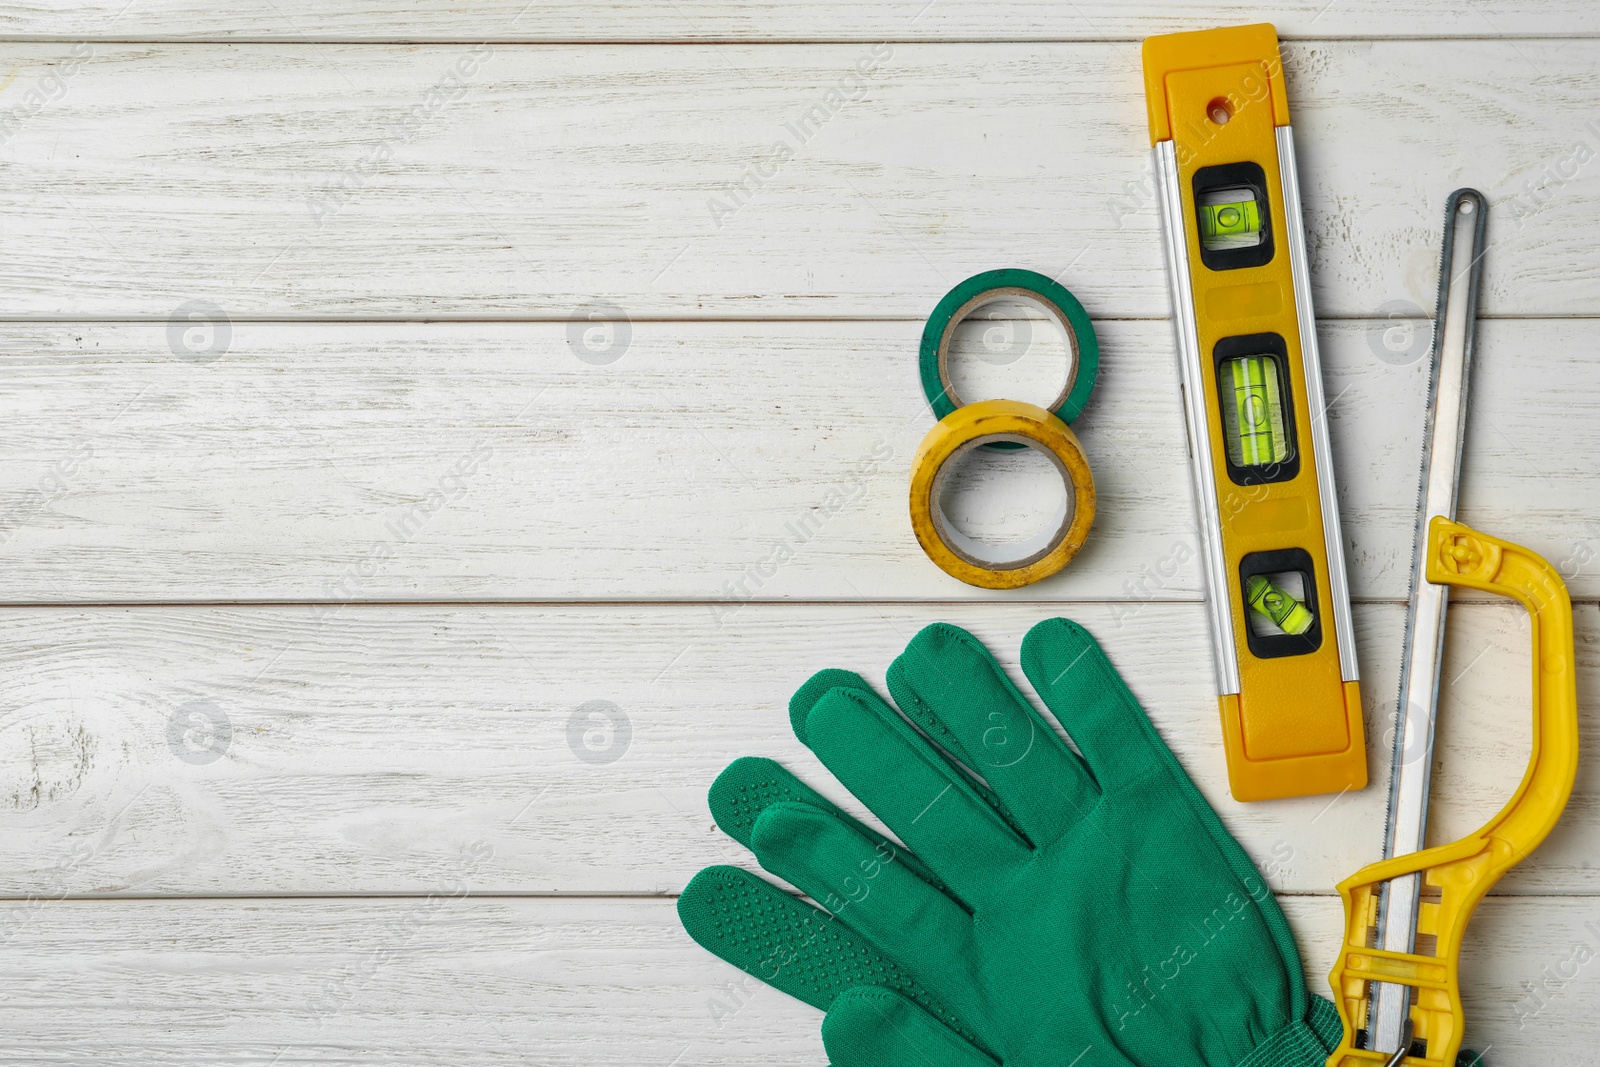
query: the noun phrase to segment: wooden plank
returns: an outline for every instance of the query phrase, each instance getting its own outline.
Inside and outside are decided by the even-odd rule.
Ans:
[[[1379,854],[1403,614],[1396,604],[1357,608],[1373,785],[1362,793],[1242,806],[1227,796],[1202,608],[1196,604],[1143,606],[1047,603],[1003,605],[749,605],[719,617],[708,605],[396,608],[41,608],[0,610],[0,659],[6,679],[0,737],[0,893],[13,897],[99,894],[248,896],[424,892],[456,856],[488,850],[473,885],[479,893],[675,893],[701,865],[748,859],[712,826],[703,797],[713,778],[738,755],[774,756],[851,808],[859,810],[789,732],[788,697],[816,669],[848,666],[877,681],[911,635],[931,621],[952,620],[976,632],[1014,673],[1021,636],[1041,618],[1066,613],[1096,632],[1188,770],[1281,892],[1323,892]],[[1510,797],[1527,761],[1529,712],[1527,639],[1516,608],[1459,604],[1451,616],[1432,820],[1440,840],[1455,839],[1486,820]],[[1508,892],[1595,893],[1599,779],[1588,760],[1571,808],[1552,840],[1504,883]],[[1580,701],[1589,745],[1600,688],[1600,606],[1579,608]]]
[[[815,1066],[826,1062],[817,1034],[820,1013],[756,983],[701,950],[679,930],[671,901],[451,899],[458,879],[447,875],[435,900],[188,901],[62,902],[40,905],[7,927],[8,996],[0,1003],[9,1063],[38,1063],[81,1058],[104,1062],[159,1061],[175,1065],[446,1063],[462,1067],[510,1063],[552,1067],[653,1064]],[[1462,982],[1468,1041],[1498,1062],[1589,1063],[1600,1032],[1595,1012],[1594,956],[1600,949],[1600,903],[1593,898],[1489,899],[1473,919]],[[1284,902],[1301,944],[1310,989],[1324,995],[1342,921],[1336,898],[1302,897]]]
[[[1201,589],[1170,335],[1165,322],[1101,322],[1102,372],[1093,402],[1077,424],[1096,477],[1100,509],[1088,548],[1058,577],[1012,595],[972,589],[937,571],[911,538],[904,494],[912,454],[930,422],[914,376],[918,323],[634,323],[626,352],[608,366],[581,362],[563,324],[233,324],[227,353],[209,364],[174,357],[167,326],[146,323],[0,326],[0,450],[23,459],[0,470],[0,598],[6,601],[541,600],[962,599],[1195,600]],[[1461,510],[1464,520],[1532,547],[1560,565],[1578,597],[1600,597],[1600,525],[1590,519],[1600,451],[1598,320],[1488,321],[1481,327]],[[1404,598],[1421,440],[1426,323],[1413,335],[1410,365],[1393,365],[1381,321],[1324,324],[1325,380],[1353,590],[1359,598]],[[996,516],[1034,498],[995,470],[985,483]],[[1029,357],[1018,363],[1017,382],[1054,380]],[[1027,512],[1001,531],[1030,531]]]
[[[457,316],[566,319],[595,299],[646,317],[920,317],[958,280],[984,269],[1017,265],[1060,276],[1098,316],[1157,317],[1167,314],[1137,49],[1131,43],[799,45],[704,47],[449,45],[140,45],[35,43],[0,48],[7,182],[0,200],[8,253],[0,267],[0,317],[165,319],[198,299],[236,318]],[[1455,185],[1477,184],[1499,207],[1483,309],[1495,316],[1600,314],[1594,256],[1594,95],[1587,77],[1600,60],[1600,41],[1386,41],[1293,45],[1289,64],[1318,308],[1331,317],[1373,316],[1396,300],[1431,308],[1441,200]]]
[[[280,0],[265,8],[226,7],[189,0],[145,0],[131,5],[115,0],[39,3],[11,3],[0,23],[0,35],[15,38],[278,40],[664,41],[881,40],[1106,40],[1261,20],[1263,10],[1250,4],[1168,0],[1131,6],[1102,1],[1061,5],[1040,0],[1016,0],[987,4],[902,0],[796,6],[770,2],[704,3],[688,8],[659,0],[633,0],[602,5],[518,0],[473,0],[442,5],[410,0],[338,5],[327,0]],[[1593,7],[1574,0],[1546,0],[1534,6],[1499,2],[1461,6],[1414,0],[1403,2],[1299,0],[1275,6],[1270,13],[1282,36],[1384,38],[1400,36],[1492,38],[1591,35],[1600,30]]]

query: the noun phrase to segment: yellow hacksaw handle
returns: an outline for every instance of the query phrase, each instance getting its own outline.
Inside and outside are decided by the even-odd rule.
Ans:
[[[1345,1034],[1327,1067],[1364,1067],[1387,1064],[1392,1054],[1353,1048],[1354,1034],[1367,1023],[1369,983],[1378,981],[1415,987],[1419,992],[1411,1009],[1414,1040],[1426,1040],[1426,1055],[1399,1061],[1412,1067],[1453,1067],[1462,1041],[1464,1019],[1459,990],[1459,965],[1464,930],[1478,902],[1504,873],[1535,849],[1559,819],[1573,788],[1577,768],[1578,736],[1573,624],[1570,599],[1558,572],[1538,554],[1439,516],[1430,521],[1425,574],[1428,582],[1478,589],[1517,600],[1530,611],[1533,648],[1533,725],[1531,758],[1518,789],[1502,810],[1478,831],[1453,843],[1371,864],[1338,885],[1345,909],[1345,940],[1330,978]],[[1390,952],[1368,947],[1375,942],[1379,889],[1389,879],[1420,872],[1426,882],[1417,933],[1435,937],[1434,954]],[[1426,887],[1438,890],[1431,900]]]

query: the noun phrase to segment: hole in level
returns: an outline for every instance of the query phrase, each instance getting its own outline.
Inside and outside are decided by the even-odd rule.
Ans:
[[[1218,126],[1226,125],[1233,116],[1233,110],[1227,99],[1219,97],[1212,100],[1207,106],[1207,114],[1209,119]]]

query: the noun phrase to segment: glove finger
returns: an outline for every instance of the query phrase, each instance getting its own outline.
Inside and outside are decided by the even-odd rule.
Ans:
[[[869,696],[876,696],[876,690],[856,672],[830,668],[817,672],[800,687],[791,698],[789,708],[792,729],[798,739],[809,748],[807,719],[811,710],[824,694],[833,689],[857,690]]]
[[[825,1012],[841,993],[854,986],[874,984],[895,990],[955,1022],[954,1017],[936,1006],[935,998],[906,971],[841,922],[745,870],[716,865],[700,871],[683,891],[678,903],[679,920],[692,938],[713,954],[767,984]]]
[[[781,801],[797,801],[829,813],[871,842],[874,848],[886,846],[896,849],[897,861],[937,888],[944,888],[918,858],[842,811],[775,761],[761,757],[744,757],[734,761],[718,777],[709,791],[710,810],[719,828],[753,852],[752,832],[758,818],[767,807]]]
[[[1036,845],[1048,844],[1099,800],[1099,792],[1085,765],[1016,688],[985,646],[969,633],[954,625],[939,623],[920,630],[887,672],[890,693],[909,718],[989,783],[1012,822]]]
[[[764,868],[796,886],[889,958],[896,961],[959,1015],[972,1009],[971,962],[978,958],[971,915],[946,895],[919,878],[900,861],[908,854],[887,842],[874,842],[831,814],[803,803],[781,802],[766,808],[755,825],[753,850]]]
[[[854,672],[835,669],[827,669],[819,672],[806,682],[793,696],[790,703],[791,723],[798,738],[809,746],[806,719],[817,701],[830,689],[839,688],[857,691],[872,699],[880,699],[872,686]],[[912,715],[919,728],[928,731],[938,745],[942,745],[953,754],[959,755],[959,747],[954,744],[947,729],[930,715],[925,722]],[[987,784],[974,774],[968,774],[969,783],[984,800],[997,810],[1002,807],[1001,802]]]
[[[1103,791],[1138,787],[1170,767],[1177,767],[1176,760],[1094,638],[1085,629],[1068,619],[1056,618],[1037,623],[1024,638],[1021,658],[1023,670],[1042,700],[1067,730]]]
[[[874,693],[837,687],[824,693],[807,715],[804,738],[828,769],[900,838],[961,900],[971,903],[1032,855],[1031,849],[980,794],[965,773],[952,765],[933,745]]]
[[[909,1000],[888,988],[862,987],[850,989],[837,998],[821,1026],[824,1046],[834,1067],[1001,1067],[1001,1064]]]

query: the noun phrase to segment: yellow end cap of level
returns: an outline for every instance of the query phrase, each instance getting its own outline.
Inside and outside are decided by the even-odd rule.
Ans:
[[[1219,697],[1230,790],[1236,801],[1247,802],[1359,790],[1366,786],[1368,779],[1362,706],[1358,681],[1348,681],[1339,686],[1342,708],[1330,709],[1336,717],[1342,713],[1345,729],[1343,743],[1330,750],[1256,759],[1246,750],[1247,714],[1237,693]]]
[[[1290,119],[1279,44],[1274,25],[1264,23],[1252,25],[1156,36],[1145,39],[1142,49],[1146,96],[1152,145],[1173,138],[1165,81],[1170,74],[1181,71],[1256,62],[1260,64],[1265,87],[1271,98],[1275,126],[1289,125]],[[1243,93],[1250,94],[1250,86],[1242,86]]]

